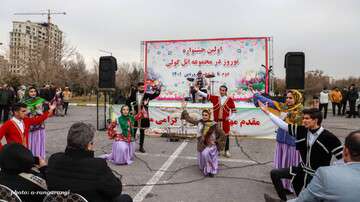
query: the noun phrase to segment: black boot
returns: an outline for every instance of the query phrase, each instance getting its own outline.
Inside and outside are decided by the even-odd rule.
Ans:
[[[143,147],[144,146],[140,146],[139,151],[139,152],[143,153],[147,153],[146,152]]]

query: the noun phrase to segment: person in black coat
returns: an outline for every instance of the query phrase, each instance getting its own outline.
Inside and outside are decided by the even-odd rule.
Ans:
[[[347,87],[344,87],[342,91],[341,90],[342,95],[341,108],[342,108],[341,113],[342,111],[342,115],[345,115],[346,111],[346,109],[348,98],[348,91]]]
[[[51,101],[53,97],[51,97],[50,88],[50,86],[49,85],[45,85],[44,88],[43,87],[40,91],[40,95],[39,96],[44,99],[48,102],[52,102]]]
[[[144,134],[145,129],[150,127],[150,123],[148,109],[148,104],[150,100],[154,99],[160,95],[160,89],[155,89],[153,94],[148,93],[144,91],[144,84],[143,82],[139,82],[136,89],[134,87],[132,90],[129,98],[127,99],[126,103],[130,108],[130,112],[131,110],[133,115],[134,115],[138,113],[139,109],[144,110],[145,112],[144,118],[140,119],[139,121],[135,123],[135,127],[140,127],[140,133],[139,150],[140,152],[145,153],[144,147],[143,146],[144,142],[145,132]]]
[[[355,84],[351,84],[349,88],[348,97],[347,97],[349,101],[350,110],[350,114],[346,117],[349,118],[351,118],[352,115],[354,119],[355,117],[356,119],[357,114],[355,110],[356,100],[357,100],[359,96],[356,86],[355,88]]]
[[[68,191],[82,195],[85,198],[90,202],[116,201],[131,202],[132,200],[129,195],[122,195],[122,182],[114,175],[104,159],[96,158],[94,156],[94,149],[93,140],[95,133],[94,127],[89,124],[79,122],[72,125],[68,133],[66,152],[56,153],[50,156],[48,163],[47,179],[48,189],[52,191]]]
[[[24,147],[23,145],[15,143],[10,143],[5,145],[0,153],[0,164],[1,168],[0,175],[0,184],[8,187],[18,194],[22,201],[42,202],[46,194],[46,186],[45,177],[46,165],[44,160],[40,160],[32,155],[31,151]],[[36,164],[39,168],[40,173],[36,172],[32,169]],[[30,179],[35,179],[35,181]]]

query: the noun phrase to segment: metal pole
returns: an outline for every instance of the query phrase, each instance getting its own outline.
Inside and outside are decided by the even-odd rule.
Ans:
[[[104,91],[104,130],[106,130],[106,109],[107,97],[107,93],[108,92]]]
[[[110,108],[112,105],[112,96],[110,91],[109,93],[109,102],[108,100],[109,107],[108,114],[109,112],[108,116],[110,120],[111,118],[111,113]]]
[[[98,88],[96,91],[96,102],[97,116],[97,130],[99,130],[99,101]]]

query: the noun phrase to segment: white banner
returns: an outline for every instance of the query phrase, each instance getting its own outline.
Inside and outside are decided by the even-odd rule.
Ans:
[[[237,103],[237,111],[236,115],[234,119],[230,120],[232,135],[251,136],[261,136],[272,135],[275,133],[276,127],[269,118],[268,116],[263,113],[260,109],[253,107],[248,107],[241,104]],[[173,131],[179,130],[183,130],[182,126],[183,126],[182,120],[180,120],[181,112],[180,103],[172,103],[167,105],[163,104],[155,103],[149,106],[149,110],[151,126],[151,129],[173,129]],[[200,104],[192,104],[188,103],[187,109],[191,116],[194,117],[201,118],[201,111],[204,109],[211,109],[211,104],[206,105]],[[186,133],[194,133],[195,131],[190,127]]]

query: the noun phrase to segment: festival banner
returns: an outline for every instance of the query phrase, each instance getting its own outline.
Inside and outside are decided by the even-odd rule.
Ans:
[[[217,94],[220,85],[226,85],[228,88],[228,95],[233,97],[236,100],[245,100],[252,97],[252,93],[248,91],[247,85],[252,84],[254,88],[260,92],[267,92],[268,60],[268,37],[259,37],[255,38],[240,38],[220,39],[198,40],[150,41],[145,41],[145,80],[149,83],[160,83],[162,91],[158,99],[161,100],[179,100],[190,96],[190,90],[199,71],[201,71],[207,83],[206,89],[213,94]]]
[[[230,120],[231,128],[232,135],[245,136],[264,136],[271,135],[275,134],[276,127],[269,118],[269,117],[262,112],[259,108],[247,106],[246,105],[237,103],[237,112],[232,120]],[[182,110],[179,103],[164,103],[156,102],[154,103],[150,103],[149,109],[150,119],[150,130],[156,130],[164,132],[171,132],[178,133],[185,130],[187,134],[196,134],[196,127],[191,126],[191,124],[187,124],[185,121],[180,119]],[[201,118],[201,111],[204,109],[212,109],[211,104],[191,104],[189,103],[186,109],[192,117],[199,119]],[[113,113],[112,120],[115,120],[120,114],[120,106],[112,106]]]
[[[276,126],[272,122],[267,115],[266,115],[260,110],[256,108],[237,108],[237,112],[233,119],[230,122],[232,135],[247,136],[264,136],[271,135],[275,134]],[[186,124],[180,119],[181,115],[181,108],[171,107],[149,107],[149,114],[151,114],[150,122],[151,124],[151,129],[174,129],[175,132],[183,126],[184,124],[188,126],[192,124]],[[194,117],[201,118],[201,114],[202,108],[194,108],[188,107],[187,109],[189,112],[190,116]],[[196,128],[189,127],[189,129],[185,128],[186,132],[190,134],[196,134]]]

